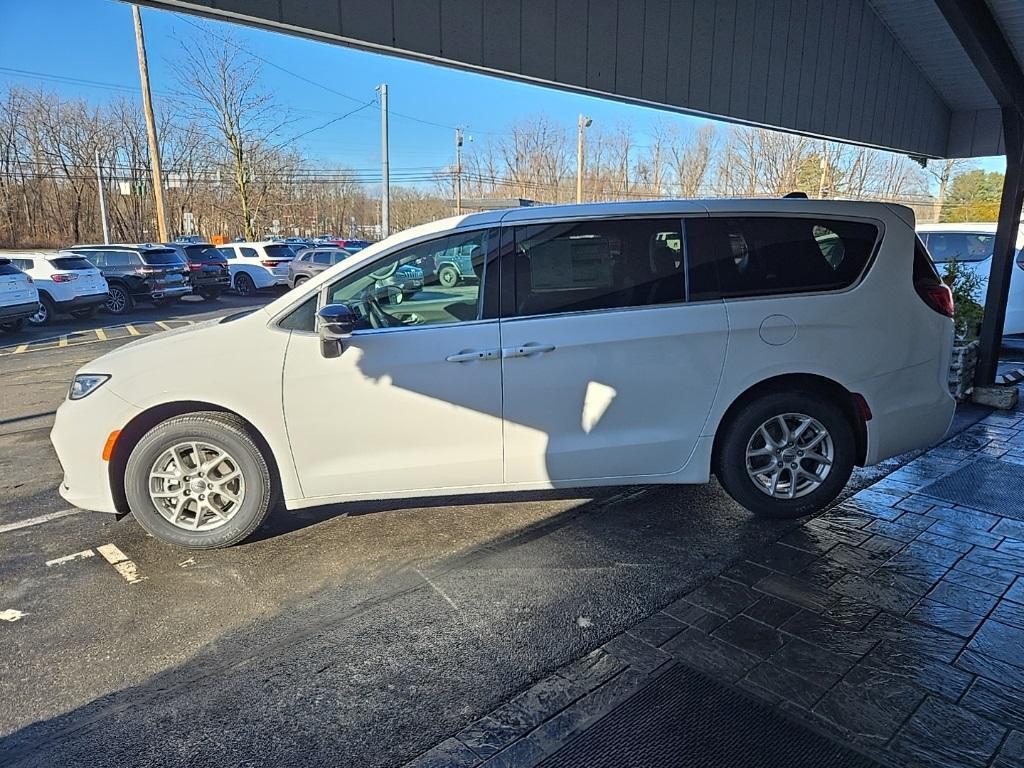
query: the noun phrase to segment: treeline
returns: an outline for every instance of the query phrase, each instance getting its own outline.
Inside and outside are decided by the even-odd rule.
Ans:
[[[302,135],[288,111],[262,86],[261,63],[235,42],[190,40],[173,69],[172,95],[157,102],[158,127],[170,228],[174,234],[266,236],[276,224],[279,233],[373,235],[379,220],[379,176],[371,172],[327,168],[298,149]],[[700,126],[665,117],[643,136],[629,126],[587,128],[583,199],[589,200],[717,196],[776,196],[799,190],[813,197],[893,200],[915,205],[921,219],[965,219],[987,214],[992,189],[1002,177],[973,172],[965,161],[931,162],[925,167],[906,156],[755,128]],[[102,169],[112,239],[116,241],[156,240],[145,127],[138,101],[126,97],[97,104],[81,98],[63,99],[48,90],[10,87],[0,97],[0,247],[52,247],[101,239],[96,165]],[[466,144],[461,177],[463,198],[527,198],[541,202],[566,202],[576,199],[576,128],[539,116],[518,121],[499,136]],[[394,230],[451,214],[457,176],[452,165],[428,171],[393,169],[390,218]]]

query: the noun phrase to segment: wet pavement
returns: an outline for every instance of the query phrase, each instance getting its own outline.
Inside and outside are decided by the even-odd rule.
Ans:
[[[1005,483],[1024,483],[1024,411],[993,414],[825,513],[768,544],[580,659],[565,666],[414,760],[409,766],[535,765],[557,753],[573,738],[575,746],[616,705],[644,690],[670,665],[683,664],[769,704],[796,721],[888,766],[1024,767],[1024,497],[1007,502]],[[968,507],[949,500],[969,493],[980,506]]]

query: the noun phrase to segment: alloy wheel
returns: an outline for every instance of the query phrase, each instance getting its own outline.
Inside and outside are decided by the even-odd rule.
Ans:
[[[751,480],[760,491],[774,498],[791,499],[805,496],[820,487],[830,473],[835,457],[835,448],[831,435],[821,422],[805,414],[787,413],[770,418],[754,431],[747,444],[746,453],[746,471]]]
[[[238,461],[221,447],[207,442],[180,442],[165,450],[155,461],[149,471],[148,485],[150,498],[159,514],[172,525],[187,531],[209,531],[220,527],[229,521],[240,509],[246,494],[245,482]]]

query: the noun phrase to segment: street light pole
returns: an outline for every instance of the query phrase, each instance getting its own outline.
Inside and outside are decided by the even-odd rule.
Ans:
[[[159,240],[165,242],[169,241],[163,193],[161,166],[157,133],[154,118],[143,29],[140,11],[136,4],[132,8],[137,48],[137,53],[141,85],[143,105],[151,163],[151,170]]]
[[[592,119],[580,113],[578,120],[577,164],[576,202],[581,204],[583,191],[584,155],[584,130],[592,124]]]
[[[455,206],[457,215],[462,215],[462,175],[461,152],[463,141],[463,134],[461,128],[456,128],[455,139],[456,160],[455,165]]]
[[[382,168],[381,220],[381,238],[386,238],[390,234],[389,223],[390,193],[389,166],[388,96],[388,88],[386,83],[379,86],[381,113]]]
[[[95,153],[96,169],[98,189],[99,203],[104,244],[110,244],[110,239],[105,197],[105,192],[101,170],[100,157],[98,148]]]

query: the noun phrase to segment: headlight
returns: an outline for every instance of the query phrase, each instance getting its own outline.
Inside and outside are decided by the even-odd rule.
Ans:
[[[110,375],[104,374],[80,374],[75,376],[70,388],[68,396],[70,400],[78,400],[83,398],[90,394],[108,380],[110,379]]]

